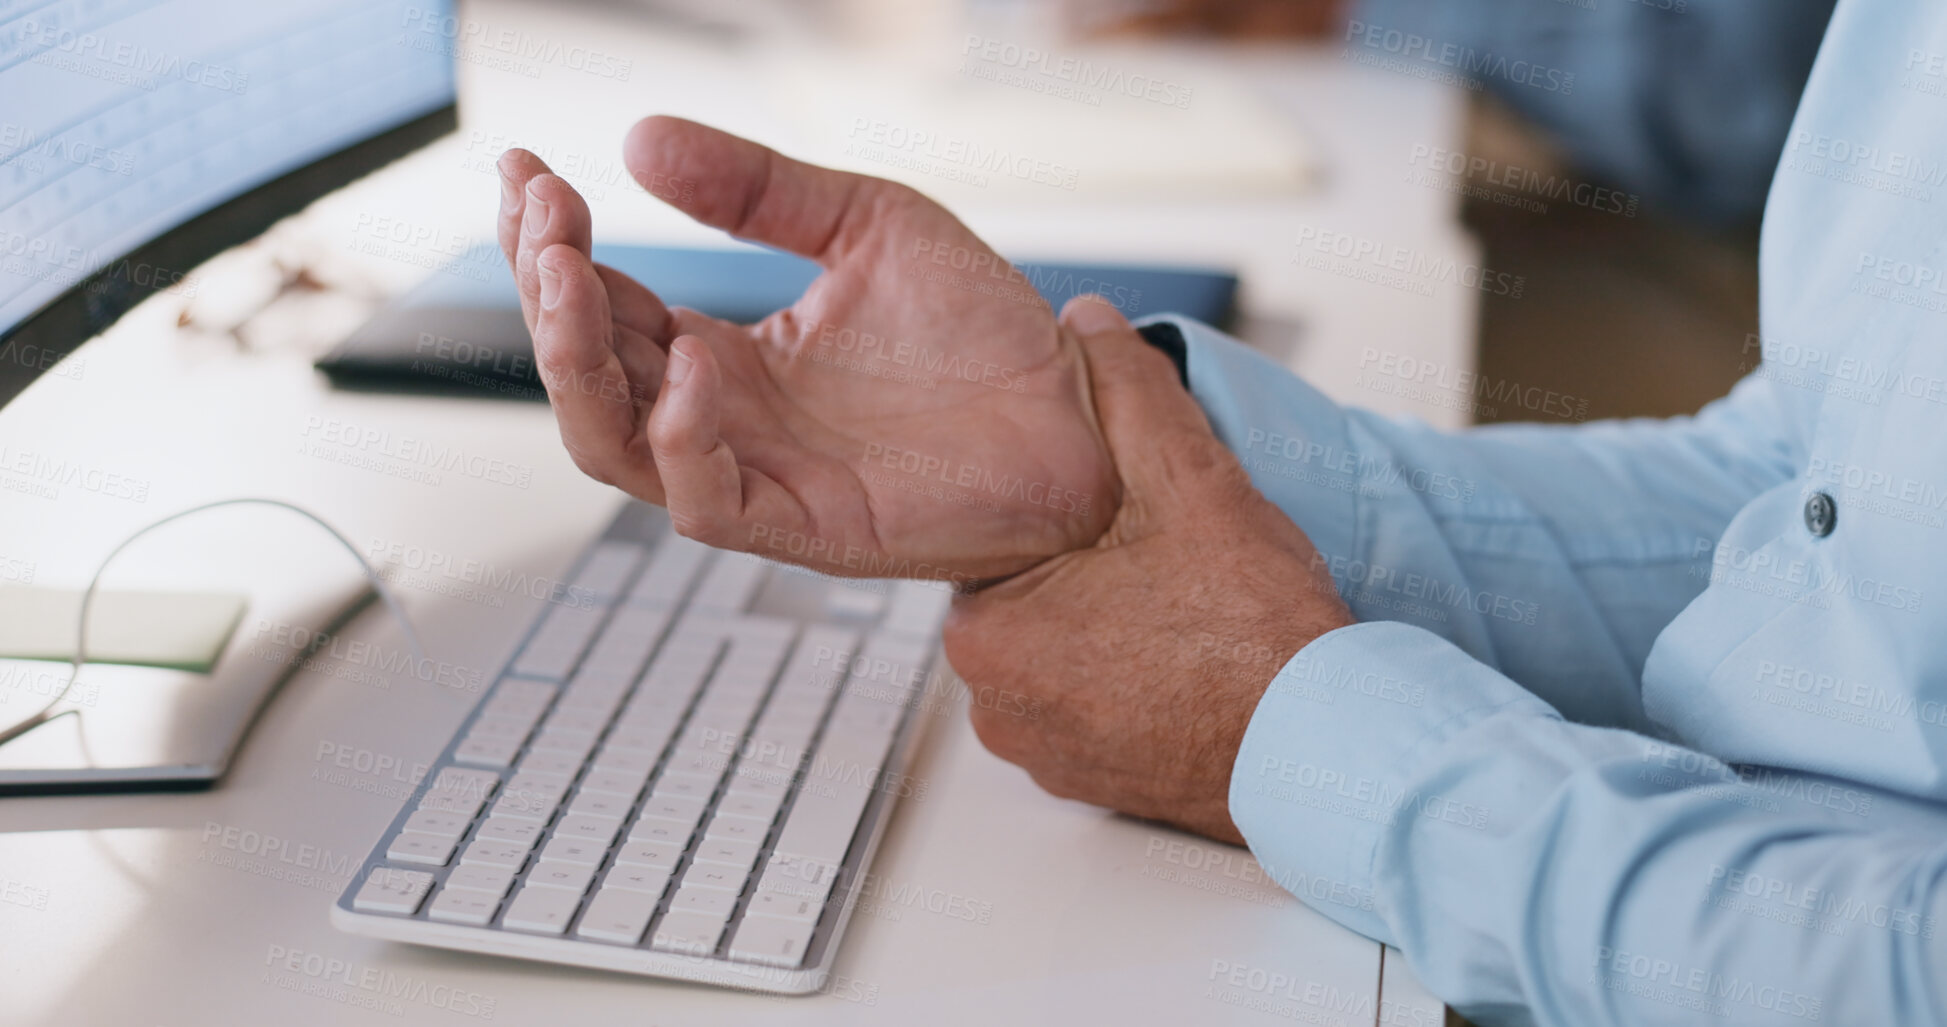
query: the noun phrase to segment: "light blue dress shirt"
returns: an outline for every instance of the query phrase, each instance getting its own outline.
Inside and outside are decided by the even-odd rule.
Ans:
[[[1430,990],[1481,1024],[1947,1024],[1947,8],[1937,0],[1842,0],[1818,57],[1771,190],[1761,243],[1762,335],[1749,346],[1760,368],[1695,418],[1441,432],[1344,408],[1216,331],[1185,322],[1191,390],[1263,492],[1306,530],[1361,624],[1324,635],[1293,657],[1260,700],[1232,775],[1231,813],[1269,874],[1325,915],[1400,948]],[[1512,385],[1382,362],[1380,371],[1471,399]]]

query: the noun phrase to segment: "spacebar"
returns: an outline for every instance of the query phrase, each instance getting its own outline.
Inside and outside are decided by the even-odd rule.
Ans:
[[[805,788],[799,792],[774,849],[777,854],[802,858],[833,866],[842,862],[872,790],[861,782],[845,781]]]

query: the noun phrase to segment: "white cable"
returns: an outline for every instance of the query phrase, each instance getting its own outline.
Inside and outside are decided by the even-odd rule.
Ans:
[[[345,536],[316,514],[289,501],[257,497],[241,497],[210,502],[179,511],[147,524],[118,543],[97,567],[83,594],[70,676],[50,701],[38,712],[0,732],[0,746],[50,720],[50,711],[62,702],[73,687],[85,663],[88,616],[100,578],[112,561],[127,547],[151,531],[188,516],[220,507],[240,505],[264,505],[287,510],[311,521],[343,545],[364,570],[373,587],[405,632],[416,665],[424,661],[423,652],[409,620],[376,569]]]

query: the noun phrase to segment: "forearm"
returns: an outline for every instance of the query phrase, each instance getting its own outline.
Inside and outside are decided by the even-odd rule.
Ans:
[[[1432,991],[1482,1023],[1606,1024],[1720,1022],[1931,1023],[1947,1016],[1937,968],[1943,966],[1947,813],[1842,782],[1725,764],[1641,735],[1569,724],[1524,689],[1428,633],[1399,625],[1363,624],[1326,635],[1300,654],[1267,692],[1251,723],[1232,778],[1231,813],[1267,870],[1323,913],[1401,948]],[[1329,705],[1314,694],[1338,667],[1405,683],[1425,696],[1418,706],[1356,690],[1336,690]]]

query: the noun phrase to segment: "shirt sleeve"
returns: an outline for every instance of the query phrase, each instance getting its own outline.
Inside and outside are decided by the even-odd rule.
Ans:
[[[1833,7],[1832,0],[1360,0],[1341,39],[1349,59],[1416,76],[1470,78],[1552,134],[1576,163],[1669,210],[1712,221],[1754,220],[1759,212]]]
[[[1260,700],[1233,771],[1231,814],[1270,875],[1327,916],[1400,949],[1429,988],[1471,1019],[1500,1024],[1947,1023],[1947,944],[1940,935],[1947,904],[1947,811],[1840,781],[1721,762],[1638,734],[1570,723],[1536,696],[1429,631],[1397,623],[1365,623],[1326,634],[1295,656]]]
[[[1190,387],[1220,438],[1238,455],[1259,489],[1306,531],[1357,619],[1413,623],[1442,636],[1579,722],[1646,730],[1641,673],[1657,635],[1708,584],[1717,540],[1734,514],[1754,496],[1790,476],[1803,444],[1786,426],[1800,422],[1767,381],[1755,377],[1695,418],[1550,426],[1500,426],[1452,434],[1339,406],[1286,370],[1222,333],[1187,319],[1171,319],[1184,333]]]

